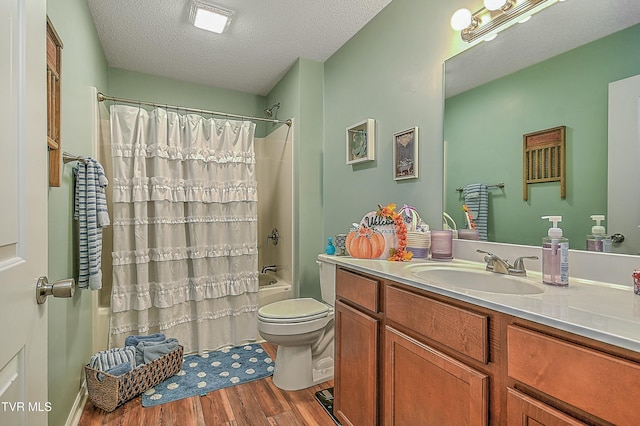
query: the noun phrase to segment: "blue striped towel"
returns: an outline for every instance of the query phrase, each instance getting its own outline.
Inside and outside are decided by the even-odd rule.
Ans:
[[[105,371],[112,369],[112,368],[124,363],[130,363],[130,369],[135,368],[136,364],[135,358],[136,348],[132,346],[128,346],[123,348],[115,348],[98,352],[92,356],[89,362],[89,366],[94,369]]]
[[[86,158],[86,164],[78,163],[73,170],[75,178],[75,190],[74,219],[79,221],[79,268],[78,287],[96,290],[102,287],[101,256],[102,252],[102,228],[108,226],[110,222],[107,209],[105,189],[108,184],[102,165],[92,158]]]
[[[463,188],[463,195],[466,205],[471,212],[478,231],[480,236],[480,240],[487,241],[488,206],[488,189],[486,184],[480,183],[470,184]]]

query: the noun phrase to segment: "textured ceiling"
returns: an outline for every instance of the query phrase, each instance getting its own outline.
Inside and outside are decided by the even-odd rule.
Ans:
[[[278,0],[274,1],[256,0],[214,0],[215,4],[235,12],[232,22],[226,32],[221,35],[195,28],[188,23],[189,0],[87,0],[108,64],[112,67],[255,94],[266,95],[299,57],[324,62],[392,0]]]

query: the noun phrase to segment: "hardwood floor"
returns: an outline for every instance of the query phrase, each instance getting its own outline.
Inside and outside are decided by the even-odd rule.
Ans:
[[[137,397],[109,413],[97,408],[88,400],[85,406],[78,426],[116,425],[121,426],[175,426],[262,425],[307,425],[330,426],[335,424],[314,397],[315,392],[333,386],[333,379],[316,386],[298,391],[282,391],[274,385],[271,377],[266,378],[208,393],[204,396],[196,396],[147,408],[141,406],[141,397]],[[275,347],[268,343],[262,343],[265,349],[275,360]]]

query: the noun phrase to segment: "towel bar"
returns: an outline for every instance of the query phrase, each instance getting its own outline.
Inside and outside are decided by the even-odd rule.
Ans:
[[[68,163],[74,161],[78,161],[82,163],[82,164],[86,164],[86,160],[84,157],[80,156],[76,156],[69,153],[65,151],[64,153],[63,151],[63,163]]]
[[[493,185],[487,185],[488,188],[500,188],[500,189],[504,188],[505,184],[501,182]],[[458,192],[462,192],[463,190],[462,186],[461,187],[456,188],[457,193]]]

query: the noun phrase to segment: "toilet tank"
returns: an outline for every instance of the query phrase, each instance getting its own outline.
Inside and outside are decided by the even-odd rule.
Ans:
[[[332,263],[325,262],[321,260],[318,260],[317,263],[319,267],[319,271],[321,291],[322,298],[324,302],[334,307],[335,299],[335,285],[336,265]]]

